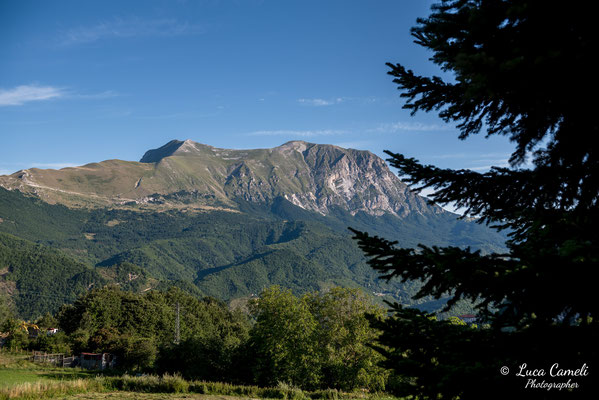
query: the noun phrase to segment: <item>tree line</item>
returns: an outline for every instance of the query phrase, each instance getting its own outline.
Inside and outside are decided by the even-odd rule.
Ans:
[[[296,296],[289,290],[275,286],[265,290],[241,309],[232,310],[222,302],[211,297],[197,298],[175,287],[162,291],[153,290],[142,294],[125,291],[115,285],[88,291],[70,305],[63,305],[55,315],[47,314],[35,321],[42,332],[37,338],[30,338],[22,323],[7,312],[3,312],[0,330],[10,333],[4,346],[57,353],[108,352],[117,355],[119,370],[132,372],[178,373],[189,379],[272,386],[282,383],[309,390],[333,388],[350,391],[359,388],[375,391],[384,391],[390,379],[390,371],[380,366],[382,355],[370,346],[381,333],[370,325],[369,319],[385,319],[385,311],[358,289],[337,288]],[[51,335],[44,334],[45,328],[59,328],[58,333]]]

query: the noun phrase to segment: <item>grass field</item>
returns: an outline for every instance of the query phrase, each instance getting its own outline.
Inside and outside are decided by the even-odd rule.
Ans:
[[[126,392],[110,392],[106,393],[83,393],[70,396],[56,398],[63,400],[101,400],[110,399],[114,400],[121,399],[150,400],[168,399],[169,400],[182,400],[186,399],[193,400],[240,400],[249,399],[251,398],[246,398],[230,396],[211,395],[191,394],[174,394],[152,393]]]
[[[387,394],[358,392],[354,393],[345,393],[334,390],[324,390],[308,392],[282,384],[276,387],[267,388],[252,386],[234,385],[220,382],[188,381],[177,375],[154,375],[132,376],[126,374],[109,376],[101,375],[96,371],[89,371],[72,368],[62,368],[30,362],[27,354],[0,353],[0,400],[16,399],[27,400],[37,400],[46,398],[72,400],[79,399],[130,399],[149,400],[158,399],[237,400],[260,399],[299,400],[399,400]]]
[[[13,368],[0,368],[0,388],[29,382],[46,381],[55,381],[72,380],[82,378],[87,378],[94,375],[84,371],[54,368],[49,367],[48,369],[31,367]]]
[[[28,361],[29,354],[3,353],[0,353],[0,389],[9,387],[20,384],[42,381],[60,381],[91,377],[96,375],[92,373],[78,369],[53,367],[51,366],[36,364]]]

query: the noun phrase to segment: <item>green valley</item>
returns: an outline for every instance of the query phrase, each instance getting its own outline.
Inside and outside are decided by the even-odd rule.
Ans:
[[[239,164],[226,176],[214,175],[209,179],[200,173],[193,175],[199,164],[206,165],[206,151],[214,148],[187,142],[172,142],[164,148],[150,151],[140,163],[112,161],[85,167],[35,171],[36,180],[48,187],[69,175],[69,184],[56,189],[82,193],[94,188],[95,196],[113,196],[135,168],[160,168],[165,161],[178,163],[178,169],[171,171],[171,176],[187,176],[187,187],[162,185],[161,194],[154,194],[154,202],[100,204],[88,196],[93,207],[47,199],[50,190],[0,189],[0,290],[12,297],[20,316],[34,318],[69,302],[89,288],[113,283],[132,291],[142,291],[174,285],[198,296],[207,295],[226,301],[251,298],[273,284],[288,288],[299,294],[335,286],[360,288],[379,298],[414,306],[412,297],[420,285],[416,282],[385,282],[369,267],[347,228],[367,231],[398,241],[401,246],[413,247],[420,243],[443,246],[474,247],[486,252],[501,250],[505,237],[490,229],[442,210],[412,193],[371,153],[296,142],[271,150],[247,151],[254,161],[234,160]],[[211,180],[223,182],[224,195],[217,205],[215,192],[202,187]],[[420,308],[438,309],[443,303],[429,298],[418,300]],[[279,162],[278,173],[267,178],[259,166]],[[216,153],[223,159],[240,157],[240,151],[220,150]],[[239,192],[241,175],[250,176],[246,192]],[[114,177],[105,179],[88,171],[95,168]],[[372,166],[357,177],[350,169]],[[339,180],[339,186],[326,186],[332,177]],[[317,189],[299,194],[301,187]],[[241,174],[244,165],[256,166]],[[273,183],[265,189],[259,181]],[[276,187],[288,192],[276,195]],[[371,195],[365,195],[363,188],[370,188]],[[221,160],[217,165],[233,161]],[[282,156],[289,153],[291,161]]]

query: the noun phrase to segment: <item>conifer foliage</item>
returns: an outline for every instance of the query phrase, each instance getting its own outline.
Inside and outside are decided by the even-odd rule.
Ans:
[[[509,231],[506,254],[486,254],[466,248],[420,246],[416,249],[397,248],[396,243],[358,231],[353,231],[371,266],[387,279],[422,280],[424,284],[416,297],[449,295],[448,308],[461,298],[476,302],[479,318],[489,324],[489,328],[471,328],[436,320],[422,313],[393,304],[394,317],[377,323],[383,330],[381,351],[388,357],[388,365],[405,378],[401,391],[426,398],[509,398],[519,391],[529,397],[586,396],[594,389],[588,376],[574,379],[579,388],[557,391],[530,388],[527,378],[515,376],[522,364],[547,372],[535,383],[569,381],[548,376],[553,363],[574,370],[586,363],[592,370],[596,356],[597,314],[593,274],[599,263],[598,235],[599,151],[593,140],[598,135],[598,123],[593,111],[596,103],[584,93],[596,94],[599,81],[591,59],[598,42],[592,14],[583,12],[572,3],[505,0],[450,0],[433,5],[429,18],[419,19],[412,31],[416,43],[432,51],[432,61],[454,76],[450,79],[420,76],[400,64],[387,64],[411,113],[435,111],[445,122],[456,124],[462,140],[479,133],[506,136],[516,145],[508,167],[493,167],[487,172],[443,169],[388,151],[389,161],[415,190],[433,188],[432,201],[441,204],[454,203],[482,222]],[[511,369],[507,375],[500,374],[501,366]]]

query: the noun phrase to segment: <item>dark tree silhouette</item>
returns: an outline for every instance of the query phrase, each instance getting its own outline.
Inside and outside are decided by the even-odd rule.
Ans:
[[[571,396],[585,398],[596,391],[591,380],[597,354],[597,307],[594,273],[599,263],[598,231],[599,221],[599,153],[593,138],[599,137],[595,97],[599,82],[592,59],[598,46],[594,15],[571,2],[499,0],[451,0],[433,6],[429,18],[419,19],[412,32],[416,42],[433,52],[431,60],[453,76],[451,81],[421,76],[399,64],[387,64],[405,102],[404,107],[414,113],[436,111],[445,122],[457,124],[462,140],[479,133],[507,136],[516,145],[508,168],[493,167],[488,173],[436,168],[400,154],[388,152],[390,162],[414,189],[434,188],[431,199],[438,204],[454,203],[484,223],[509,231],[506,254],[486,254],[466,248],[420,246],[416,249],[397,248],[395,243],[354,230],[355,236],[373,268],[389,279],[396,277],[405,280],[419,279],[425,282],[417,296],[450,296],[448,307],[463,298],[477,303],[479,318],[489,323],[489,329],[475,329],[435,320],[421,312],[393,304],[394,317],[376,323],[384,330],[380,350],[387,355],[388,365],[405,378],[403,392],[425,398],[514,398],[518,394],[536,398]],[[555,363],[574,371],[586,364],[589,376],[550,377],[550,367]],[[547,376],[525,378],[515,376],[525,362],[528,369],[543,369]],[[570,380],[577,389],[532,388],[537,384],[561,383]],[[503,365],[511,370],[506,376],[499,372]]]

